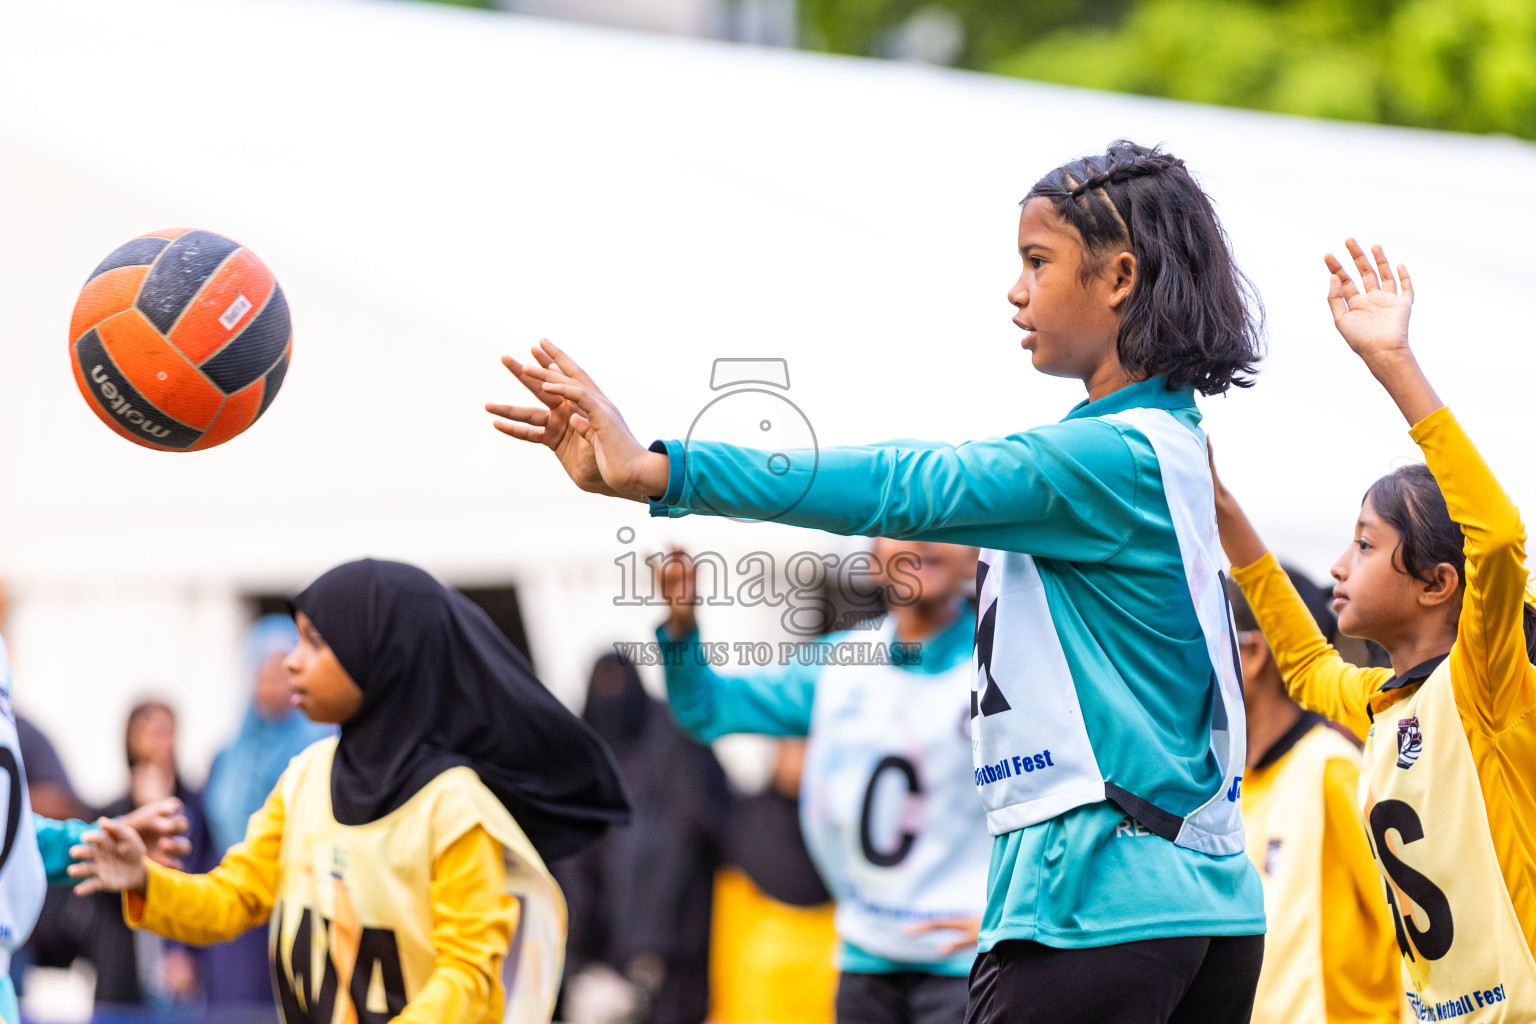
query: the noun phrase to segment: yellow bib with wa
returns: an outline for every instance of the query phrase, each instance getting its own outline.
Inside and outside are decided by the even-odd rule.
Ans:
[[[284,778],[285,817],[277,894],[269,923],[269,941],[280,1013],[285,1024],[384,1024],[401,1012],[433,973],[431,876],[434,859],[475,826],[481,826],[504,847],[507,890],[519,903],[518,922],[502,971],[507,1023],[548,1024],[565,956],[566,910],[561,892],[520,827],[471,768],[459,766],[442,773],[389,815],[358,827],[339,824],[331,813],[330,776],[336,740],[317,742],[293,760]],[[498,1011],[487,1022],[502,1020]]]
[[[1252,1017],[1255,1024],[1327,1020],[1322,957],[1322,855],[1325,821],[1323,796],[1325,771],[1330,760],[1341,759],[1357,764],[1360,754],[1348,740],[1324,724],[1312,728],[1282,759],[1274,776],[1262,790],[1243,792],[1243,810],[1248,853],[1262,877],[1267,925],[1263,962]]]
[[[1409,697],[1376,714],[1366,742],[1361,780],[1362,802],[1375,858],[1382,872],[1400,946],[1405,989],[1421,1021],[1464,1020],[1478,1024],[1511,1024],[1536,1020],[1536,966],[1513,908],[1492,842],[1478,776],[1455,699],[1448,659]]]

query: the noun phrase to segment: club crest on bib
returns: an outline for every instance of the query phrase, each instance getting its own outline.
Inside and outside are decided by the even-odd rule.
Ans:
[[[1404,769],[1410,768],[1418,761],[1422,747],[1422,735],[1417,715],[1398,721],[1398,750],[1397,767]]]

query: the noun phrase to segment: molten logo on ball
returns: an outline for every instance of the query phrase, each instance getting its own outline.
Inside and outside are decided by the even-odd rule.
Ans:
[[[92,272],[76,303],[70,329],[71,364],[81,393],[98,417],[118,434],[138,444],[159,450],[190,451],[214,447],[242,433],[266,411],[282,384],[291,355],[291,326],[286,299],[270,271],[249,249],[209,231],[174,229],[143,235],[118,248]]]
[[[168,437],[170,432],[168,428],[156,425],[126,401],[104,371],[101,365],[97,364],[92,370],[91,377],[98,383],[100,392],[110,411],[120,419],[138,427],[153,438],[162,439]]]

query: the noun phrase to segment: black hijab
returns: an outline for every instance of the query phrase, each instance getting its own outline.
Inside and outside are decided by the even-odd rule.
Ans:
[[[341,824],[362,825],[392,812],[446,769],[468,765],[514,817],[546,862],[571,854],[600,837],[608,825],[628,821],[629,805],[612,753],[592,729],[565,708],[535,676],[529,663],[475,604],[420,569],[405,564],[367,559],[338,566],[321,576],[290,601],[291,608],[305,613],[364,695],[360,710],[341,728],[331,776],[332,813]]]

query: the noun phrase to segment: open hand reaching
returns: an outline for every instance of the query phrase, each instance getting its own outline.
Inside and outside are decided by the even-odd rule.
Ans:
[[[189,824],[181,801],[173,796],[137,808],[121,816],[119,820],[137,832],[144,844],[151,859],[167,867],[182,868],[182,859],[191,852],[191,843],[187,836]]]
[[[1354,238],[1346,239],[1346,246],[1362,279],[1358,288],[1349,272],[1332,253],[1325,255],[1325,262],[1332,275],[1328,295],[1328,300],[1336,328],[1354,352],[1367,362],[1409,352],[1408,327],[1414,295],[1406,265],[1398,264],[1396,277],[1381,245],[1372,246],[1373,263]]]
[[[1395,277],[1381,245],[1372,246],[1372,260],[1352,237],[1345,244],[1362,279],[1358,288],[1348,270],[1330,253],[1324,259],[1331,274],[1328,301],[1337,330],[1389,394],[1409,424],[1416,424],[1443,406],[1409,347],[1408,333],[1414,290],[1406,266],[1398,264]]]
[[[102,818],[97,821],[97,828],[84,834],[79,845],[72,847],[70,852],[76,861],[67,868],[69,876],[82,879],[74,888],[75,893],[82,896],[104,891],[143,891],[147,883],[146,848],[143,839],[131,826],[117,819]]]
[[[505,433],[521,440],[544,445],[554,451],[569,476],[583,490],[644,501],[648,495],[661,496],[667,489],[668,463],[667,456],[649,451],[636,440],[615,405],[575,361],[546,339],[532,351],[538,366],[526,365],[504,356],[503,362],[546,408],[515,407],[491,403],[485,408],[499,419],[494,424]]]
[[[591,431],[590,425],[574,404],[544,389],[542,380],[529,373],[530,368],[509,355],[502,357],[502,363],[544,407],[519,407],[498,403],[487,403],[485,409],[496,417],[492,424],[508,436],[549,447],[573,481],[584,491],[617,496],[602,480],[593,446],[587,436]],[[542,339],[540,344],[532,349],[532,355],[541,367],[554,366],[554,358],[542,347],[551,344]]]

